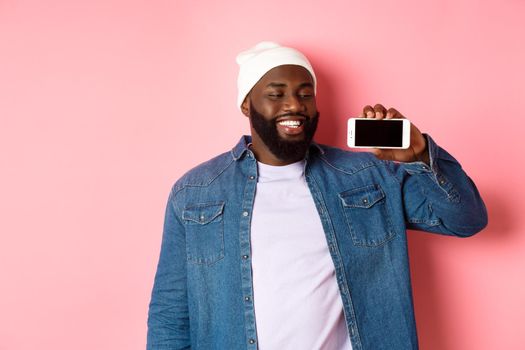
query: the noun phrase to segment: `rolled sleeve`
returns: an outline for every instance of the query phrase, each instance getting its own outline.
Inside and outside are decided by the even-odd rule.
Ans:
[[[446,151],[437,145],[429,135],[426,136],[430,162],[429,166],[422,162],[402,163],[400,167],[402,171],[401,178],[407,224],[408,228],[463,237],[471,236],[484,228],[488,220],[486,208],[480,195],[474,183],[463,170],[459,162]]]

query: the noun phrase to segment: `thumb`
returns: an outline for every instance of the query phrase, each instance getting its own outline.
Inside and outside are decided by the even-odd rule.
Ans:
[[[376,157],[381,159],[383,155],[384,152],[380,149],[376,148],[372,148],[371,150],[370,148],[370,152],[374,154]]]

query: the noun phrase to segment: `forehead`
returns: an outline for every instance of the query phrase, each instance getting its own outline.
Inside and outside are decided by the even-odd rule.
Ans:
[[[311,75],[307,69],[301,66],[295,65],[282,65],[273,68],[266,73],[259,81],[256,85],[256,87],[265,87],[269,84],[276,83],[288,85],[302,85],[306,83],[314,84],[313,79]]]

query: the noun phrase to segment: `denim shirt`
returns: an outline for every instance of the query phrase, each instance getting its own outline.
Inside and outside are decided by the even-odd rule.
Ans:
[[[471,236],[487,225],[486,209],[474,184],[455,159],[426,135],[430,157],[430,167],[421,162],[405,163],[379,160],[370,153],[348,151],[313,143],[306,156],[305,177],[320,217],[335,270],[353,350],[418,349],[409,270],[406,229],[419,230],[462,237]],[[258,176],[256,160],[248,145],[252,139],[245,135],[231,151],[220,155],[192,169],[174,184],[168,199],[160,255],[149,308],[147,346],[149,350],[190,349],[257,350],[256,320],[254,312],[250,239],[251,218]]]

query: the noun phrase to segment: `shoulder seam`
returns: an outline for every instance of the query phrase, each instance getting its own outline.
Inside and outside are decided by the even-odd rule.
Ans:
[[[361,164],[361,167],[352,171],[345,170],[338,167],[329,162],[325,157],[318,157],[329,166],[334,169],[349,175],[352,175],[368,168],[373,167],[377,167],[379,163],[371,161]]]
[[[392,175],[390,176],[395,180],[397,184],[401,186],[402,184],[402,183],[397,177],[392,170],[389,165],[391,164],[387,161],[382,161],[383,164],[388,174]]]
[[[175,186],[178,184],[174,184],[172,189],[174,197],[178,192],[179,192],[187,187],[206,187],[210,185],[230,166],[234,161],[233,157],[227,165],[217,173],[214,177],[210,179],[204,184],[194,184],[186,183],[180,184],[179,186]]]

